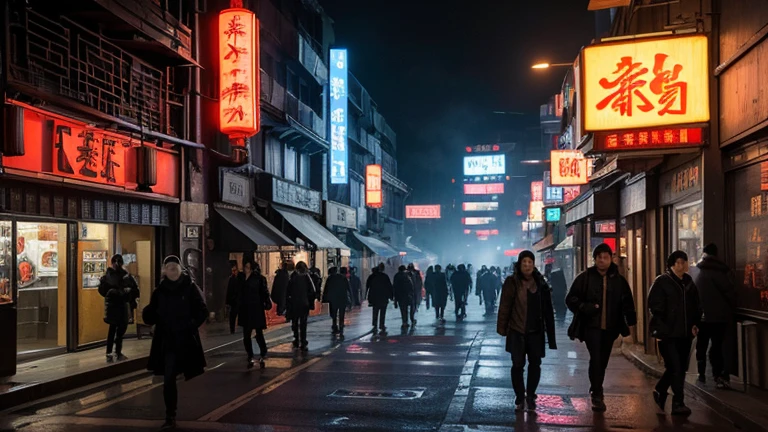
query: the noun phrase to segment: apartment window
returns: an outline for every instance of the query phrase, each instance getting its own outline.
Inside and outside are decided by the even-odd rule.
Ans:
[[[284,178],[288,180],[294,181],[298,181],[297,174],[297,154],[295,150],[286,146],[285,149],[285,156],[284,160],[285,164],[284,169]]]
[[[275,137],[267,135],[265,142],[265,158],[264,156],[265,164],[264,170],[276,176],[283,177],[282,164],[282,143]]]
[[[354,208],[360,208],[364,206],[364,203],[361,201],[362,183],[355,180],[350,180],[350,206]]]
[[[287,85],[287,91],[293,95],[293,96],[298,97],[299,95],[299,77],[292,71],[288,68],[287,75],[288,82]]]
[[[307,187],[310,187],[310,157],[308,154],[300,153],[299,167],[300,171],[299,180],[300,184]]]
[[[312,101],[310,93],[310,88],[306,81],[300,78],[299,83],[299,100],[308,106],[312,107]]]

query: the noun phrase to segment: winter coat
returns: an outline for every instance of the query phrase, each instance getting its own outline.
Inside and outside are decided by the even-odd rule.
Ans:
[[[496,300],[497,287],[498,279],[496,275],[490,272],[486,272],[486,273],[482,275],[478,281],[478,285],[479,295],[482,295],[484,302],[492,302]]]
[[[321,300],[321,290],[323,278],[318,273],[313,272],[309,274],[315,290],[315,299],[320,300]]]
[[[417,269],[409,272],[413,283],[413,304],[418,305],[422,302],[422,292],[424,284],[420,273]]]
[[[116,270],[110,267],[107,270],[105,275],[101,277],[98,290],[101,295],[105,298],[104,322],[111,325],[127,325],[131,319],[133,307],[140,294],[136,281],[128,272],[123,269]]]
[[[674,273],[668,271],[656,278],[650,289],[648,296],[648,308],[651,314],[649,329],[650,334],[657,339],[693,337],[692,328],[701,324],[702,310],[696,285],[688,274],[684,274],[683,279],[679,280]]]
[[[286,302],[286,293],[290,278],[287,270],[280,269],[276,272],[272,287],[271,298],[274,303],[277,304],[279,309],[283,309]]]
[[[697,275],[693,278],[704,312],[703,321],[710,323],[727,323],[732,321],[736,306],[736,290],[735,275],[725,263],[715,256],[705,255],[697,265],[698,271]]]
[[[393,286],[387,274],[383,272],[377,272],[372,273],[367,280],[368,298],[369,306],[373,308],[373,306],[386,308],[388,304],[389,300],[393,299],[394,295]]]
[[[456,270],[450,278],[450,282],[455,296],[456,296],[456,301],[462,300],[466,304],[466,299],[471,290],[472,284],[472,280],[470,274],[466,271],[460,271]]]
[[[394,296],[396,305],[414,305],[414,291],[413,280],[408,271],[401,271],[395,275],[393,284],[394,290]]]
[[[186,379],[190,379],[203,373],[206,363],[198,329],[207,319],[208,311],[201,291],[185,271],[178,280],[174,282],[166,278],[162,279],[152,294],[149,305],[144,308],[142,315],[143,319],[146,324],[155,326],[147,369],[158,375],[165,375],[165,353],[170,350],[176,353],[176,374],[184,373]]]
[[[617,332],[623,336],[629,336],[629,327],[635,325],[637,320],[635,307],[632,292],[626,279],[619,274],[618,267],[612,263],[606,273],[607,282],[606,305],[602,304],[603,278],[595,266],[590,267],[576,277],[566,297],[566,305],[574,314],[573,332],[569,331],[569,336],[583,340],[585,328],[600,328],[603,307],[606,311],[606,330]],[[601,306],[597,309],[595,305]]]
[[[228,281],[226,295],[226,305],[230,306],[234,308],[237,306],[244,278],[243,272],[238,272],[237,275],[231,275]]]
[[[254,271],[247,279],[243,276],[243,282],[238,300],[239,310],[239,325],[245,329],[260,329],[262,330],[267,328],[266,311],[272,308],[267,280],[264,276]]]
[[[441,272],[435,272],[427,276],[425,283],[432,297],[432,303],[433,307],[438,307],[443,308],[446,306],[448,297],[448,287],[445,273]]]
[[[354,274],[349,277],[350,286],[352,293],[352,301],[355,306],[359,306],[362,301],[362,283],[361,278]]]
[[[516,273],[506,279],[503,285],[499,307],[497,321],[497,333],[502,336],[508,336],[512,331],[512,317],[513,311],[518,294],[518,290],[526,288]],[[543,277],[538,271],[534,270],[533,277],[537,286],[537,290],[540,294],[538,297],[541,303],[541,327],[544,331],[540,332],[542,338],[541,343],[543,347],[545,341],[544,338],[546,333],[546,340],[549,344],[550,349],[556,349],[556,338],[554,316],[554,311],[552,303],[552,290]],[[507,342],[506,350],[511,353],[511,344]]]
[[[333,307],[344,307],[351,305],[350,292],[350,286],[349,282],[345,276],[337,273],[331,275],[327,278],[323,295],[323,302],[328,303]]]
[[[315,288],[312,279],[308,273],[303,273],[295,272],[292,276],[287,288],[286,307],[286,317],[295,318],[308,315],[310,310],[314,310],[315,306],[316,294]]]

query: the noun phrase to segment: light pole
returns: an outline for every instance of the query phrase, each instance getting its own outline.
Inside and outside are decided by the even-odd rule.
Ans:
[[[553,67],[570,67],[574,65],[571,63],[537,63],[531,66],[532,69],[547,69]]]

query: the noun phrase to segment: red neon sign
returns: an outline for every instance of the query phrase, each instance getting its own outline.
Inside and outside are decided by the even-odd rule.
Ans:
[[[638,150],[641,149],[652,149],[668,147],[693,147],[703,145],[703,128],[668,128],[670,129],[650,130],[637,130],[606,134],[597,134],[595,148],[604,151]]]
[[[500,194],[504,193],[504,183],[492,183],[490,184],[464,184],[464,195],[477,195]]]

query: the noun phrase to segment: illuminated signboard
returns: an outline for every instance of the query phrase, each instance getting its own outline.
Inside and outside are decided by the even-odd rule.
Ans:
[[[617,231],[616,222],[615,220],[603,220],[599,221],[594,221],[594,232],[597,234],[616,234]]]
[[[505,256],[514,257],[518,256],[523,250],[524,249],[508,249],[504,251],[504,254]]]
[[[330,136],[331,146],[330,156],[331,160],[331,184],[348,184],[348,160],[347,137],[348,107],[347,103],[348,97],[347,89],[348,77],[348,58],[346,49],[330,49],[330,124],[331,132]]]
[[[463,211],[497,211],[499,208],[499,202],[463,202],[462,207]]]
[[[561,209],[559,208],[547,208],[545,212],[545,216],[546,222],[557,222],[560,220],[561,216]]]
[[[259,97],[260,93],[259,54],[259,25],[254,13],[249,10],[240,8],[231,8],[220,11],[218,24],[219,52],[219,119],[220,131],[229,136],[234,147],[245,147],[245,139],[259,132],[260,124]]]
[[[464,195],[481,195],[504,194],[504,183],[492,183],[490,184],[464,184]]]
[[[554,205],[562,203],[564,199],[563,196],[563,187],[545,187],[545,194],[544,201],[545,205]]]
[[[551,182],[552,186],[565,186],[582,185],[588,183],[589,159],[585,158],[582,152],[577,150],[551,150]]]
[[[465,147],[466,152],[468,153],[477,152],[475,153],[484,152],[495,152],[500,151],[500,146],[497,144],[485,144],[481,145],[476,145],[473,147],[469,146]]]
[[[580,194],[580,186],[568,186],[563,188],[563,204],[566,204],[578,197]]]
[[[440,205],[408,205],[405,207],[406,211],[406,219],[441,219],[441,209]]]
[[[499,235],[499,230],[497,229],[486,229],[484,230],[476,230],[475,233],[478,237],[482,237],[495,236]]]
[[[585,131],[590,132],[700,123],[710,121],[708,42],[706,34],[691,35],[613,42],[588,46],[582,50],[581,73],[583,77],[582,102]]]
[[[534,201],[543,201],[543,181],[533,181],[535,182],[531,182],[531,200]]]
[[[494,155],[474,156],[464,156],[464,176],[501,175],[505,174],[505,155],[501,154]]]
[[[535,222],[542,222],[543,212],[543,201],[531,201],[529,207],[528,221]]]
[[[372,164],[366,166],[366,206],[372,208],[381,208],[383,204],[382,185],[382,169],[380,165]]]
[[[462,223],[465,225],[486,225],[495,222],[496,218],[494,217],[469,217],[465,218],[462,218]]]
[[[704,144],[702,128],[668,128],[670,129],[652,130],[642,130],[624,131],[616,133],[595,133],[594,151],[615,151],[668,148],[691,147],[697,147]]]

